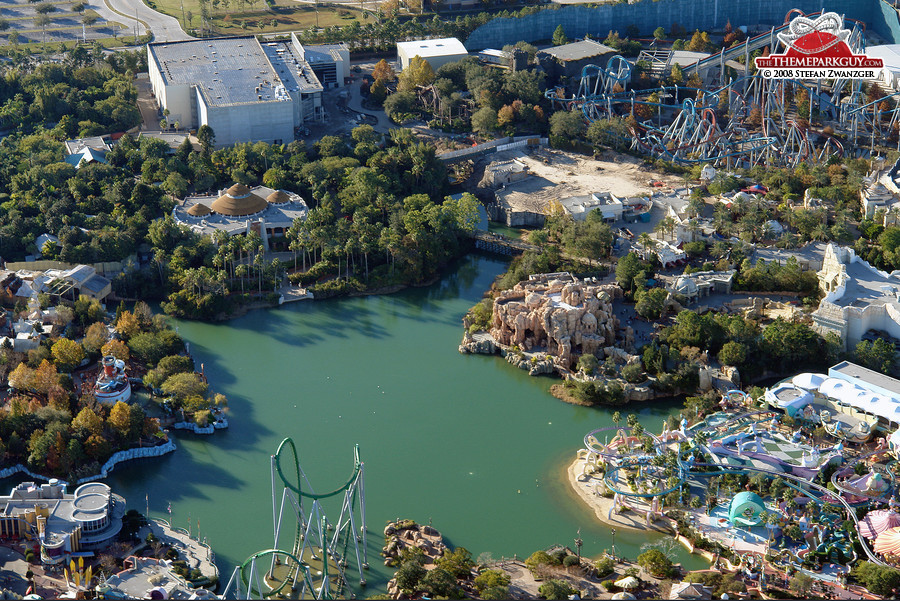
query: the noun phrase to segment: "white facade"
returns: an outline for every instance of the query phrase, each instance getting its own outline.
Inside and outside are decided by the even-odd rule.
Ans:
[[[442,39],[420,40],[397,43],[397,49],[398,61],[403,71],[407,68],[411,59],[418,56],[426,60],[435,71],[444,64],[461,60],[467,57],[468,53],[463,44],[456,38],[444,38]]]
[[[887,273],[876,269],[858,257],[852,249],[839,247],[830,243],[826,249],[822,270],[817,273],[821,290],[826,293],[818,308],[812,315],[814,327],[822,336],[835,332],[842,340],[845,348],[852,348],[869,329],[880,330],[895,338],[900,338],[900,272]]]
[[[228,145],[241,142],[266,141],[272,143],[290,143],[294,138],[295,103],[289,102],[264,102],[225,106],[208,105],[208,101],[198,90],[197,97],[199,124],[209,124],[214,130],[217,145]]]
[[[343,84],[350,55],[343,45],[312,47],[308,52],[293,38],[293,42],[261,42],[252,36],[148,44],[149,79],[160,108],[168,111],[167,121],[190,129],[206,125],[213,129],[217,147],[242,142],[265,141],[271,143],[287,143],[294,140],[296,129],[306,122],[321,122],[325,116],[321,98],[323,87],[310,64],[303,57],[308,54],[335,87]]]

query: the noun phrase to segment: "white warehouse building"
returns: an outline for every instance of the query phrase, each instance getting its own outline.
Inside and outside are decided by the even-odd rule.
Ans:
[[[426,60],[435,71],[444,64],[461,60],[467,57],[468,53],[464,45],[456,38],[444,38],[440,39],[419,40],[404,42],[397,42],[397,54],[401,70],[405,70],[409,65],[411,59],[417,56]]]
[[[260,43],[255,37],[249,36],[148,44],[148,62],[151,85],[160,109],[168,111],[168,123],[178,122],[181,127],[198,128],[205,124],[213,129],[217,147],[241,142],[264,141],[272,143],[287,143],[295,139],[295,129],[308,122],[321,122],[325,116],[322,101],[323,86],[306,56],[315,57],[317,71],[328,74],[329,87],[342,86],[349,55],[343,45],[304,48],[292,33],[290,41]]]

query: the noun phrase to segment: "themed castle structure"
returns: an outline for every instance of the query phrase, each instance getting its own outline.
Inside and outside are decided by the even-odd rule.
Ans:
[[[545,349],[553,358],[557,366],[567,369],[584,353],[593,354],[601,358],[606,354],[606,349],[614,345],[618,322],[613,312],[612,300],[620,290],[616,285],[603,285],[579,280],[566,273],[534,276],[528,281],[519,283],[512,289],[503,292],[494,300],[491,335],[501,346],[515,345],[524,350]]]
[[[125,362],[112,356],[105,356],[102,360],[102,369],[95,384],[93,392],[95,398],[102,403],[109,404],[114,404],[120,401],[127,402],[131,396],[131,388],[129,380],[125,373]]]

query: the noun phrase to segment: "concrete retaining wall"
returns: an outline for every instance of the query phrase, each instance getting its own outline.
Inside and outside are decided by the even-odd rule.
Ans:
[[[150,457],[157,457],[177,450],[175,445],[170,439],[167,443],[157,446],[136,448],[114,453],[106,463],[102,466],[99,474],[79,479],[75,485],[104,478],[115,468],[118,463],[134,459]],[[23,473],[37,480],[48,480],[47,476],[33,473],[24,465],[19,464],[0,470],[0,479],[8,478],[20,473]]]

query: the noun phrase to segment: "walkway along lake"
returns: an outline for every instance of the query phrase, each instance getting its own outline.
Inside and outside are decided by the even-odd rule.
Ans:
[[[466,546],[475,557],[489,551],[494,557],[524,555],[556,543],[571,545],[580,527],[587,557],[611,548],[611,533],[577,500],[565,479],[565,471],[588,430],[611,424],[610,411],[573,406],[557,401],[546,392],[555,379],[530,377],[499,358],[458,354],[462,317],[506,266],[505,262],[471,254],[437,284],[392,295],[297,303],[254,312],[224,324],[180,322],[176,325],[217,390],[226,394],[230,403],[230,428],[210,438],[177,432],[178,451],[165,457],[121,466],[107,482],[142,512],[148,494],[151,516],[163,517],[206,538],[215,551],[223,580],[253,552],[272,547],[272,509],[269,458],[285,436],[295,439],[304,471],[317,491],[331,490],[346,480],[352,469],[353,445],[359,443],[365,471],[370,570],[368,595],[383,589],[389,575],[379,555],[385,523],[400,516],[435,525],[452,544]],[[658,433],[665,418],[680,409],[674,402],[636,405],[621,412],[638,412],[644,425]],[[634,558],[652,535],[619,530],[615,539],[617,553]],[[706,566],[685,552],[680,559],[693,569]]]

